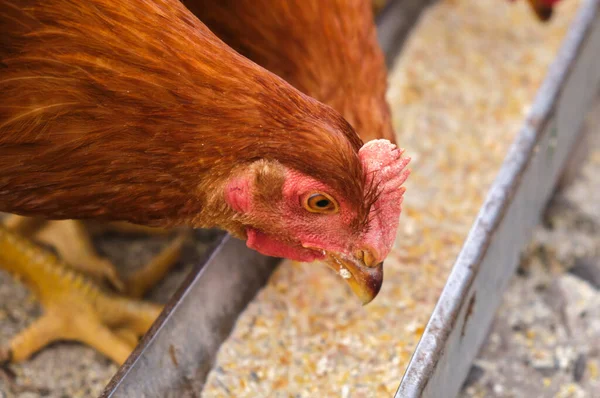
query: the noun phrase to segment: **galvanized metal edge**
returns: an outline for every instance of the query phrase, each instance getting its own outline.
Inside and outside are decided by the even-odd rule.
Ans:
[[[394,397],[449,397],[456,396],[485,337],[505,289],[518,264],[520,252],[527,243],[543,209],[559,177],[570,151],[577,140],[587,111],[600,86],[600,0],[586,0],[582,5],[564,41],[561,50],[535,100],[534,105],[521,131],[510,150],[460,253],[438,302]]]
[[[247,248],[244,242],[224,235],[205,263],[200,264],[171,299],[142,341],[106,387],[101,397],[169,397],[196,396],[196,392],[200,391],[220,346],[229,334],[239,314],[264,284],[280,260],[264,256]]]

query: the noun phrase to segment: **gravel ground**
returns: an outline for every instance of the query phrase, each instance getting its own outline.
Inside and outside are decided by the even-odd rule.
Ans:
[[[589,156],[574,181],[554,196],[542,223],[535,232],[533,240],[517,274],[513,279],[498,312],[489,336],[473,366],[461,397],[600,397],[600,102],[597,103],[588,121]]]
[[[22,364],[0,368],[0,398],[69,397],[93,397],[99,394],[117,369],[116,365],[90,348],[76,343],[66,343],[53,344]],[[16,281],[0,269],[0,342],[5,342],[37,318],[41,313],[41,309],[26,287]],[[95,244],[99,253],[112,260],[121,272],[126,272],[146,263],[167,243],[170,237],[154,237],[125,235],[110,233],[96,239]],[[215,233],[211,231],[197,232],[194,242],[187,243],[183,250],[181,259],[169,275],[150,292],[147,299],[156,302],[165,303],[185,277],[193,265],[200,261],[206,249],[214,239]]]

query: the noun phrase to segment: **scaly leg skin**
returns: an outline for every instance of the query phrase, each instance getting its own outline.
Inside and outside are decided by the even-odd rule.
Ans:
[[[15,215],[11,215],[4,221],[7,228],[21,235],[51,246],[56,249],[61,259],[72,268],[81,272],[97,281],[102,281],[106,280],[119,291],[123,291],[124,283],[119,276],[115,266],[107,259],[100,257],[95,250],[90,237],[81,221],[71,220],[49,221]]]
[[[79,341],[91,346],[117,363],[122,364],[135,346],[134,337],[138,338],[146,332],[161,311],[161,306],[154,304],[138,301],[102,292],[99,287],[69,267],[55,256],[45,251],[26,239],[0,225],[0,267],[15,275],[29,287],[40,301],[45,310],[45,314],[13,339],[8,346],[0,347],[0,360],[23,361],[49,343],[59,340],[70,340]]]
[[[168,230],[118,222],[103,224],[92,222],[85,222],[74,220],[47,221],[26,217],[12,215],[4,222],[8,228],[25,236],[54,247],[63,261],[69,266],[97,281],[107,281],[120,292],[125,293],[134,298],[140,298],[151,288],[163,278],[178,260],[185,240],[191,231],[185,229],[149,263],[139,270],[128,276],[125,281],[121,278],[112,262],[98,255],[88,233],[88,228],[91,234],[97,234],[109,231],[116,231],[129,234],[139,234],[163,236],[169,234]]]

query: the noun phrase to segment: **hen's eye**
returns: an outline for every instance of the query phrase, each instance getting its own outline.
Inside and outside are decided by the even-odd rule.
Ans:
[[[311,212],[316,213],[332,214],[338,212],[338,206],[334,199],[330,196],[326,194],[322,193],[314,193],[309,195],[305,201],[304,204],[305,209]]]
[[[315,203],[318,208],[326,208],[332,203],[327,199],[321,199]]]

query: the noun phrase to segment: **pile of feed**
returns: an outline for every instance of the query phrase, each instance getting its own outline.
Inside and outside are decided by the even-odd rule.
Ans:
[[[553,21],[547,25],[538,24],[525,1],[514,4],[497,0],[447,0],[437,4],[427,11],[412,33],[390,76],[389,98],[399,143],[413,159],[396,246],[385,263],[385,281],[379,297],[363,308],[341,278],[323,265],[284,263],[239,319],[232,334],[222,347],[203,392],[206,397],[235,396],[287,396],[291,393],[298,397],[334,396],[353,397],[389,396],[394,393],[465,238],[511,143],[515,137],[578,8],[580,0],[567,0],[557,8]]]

